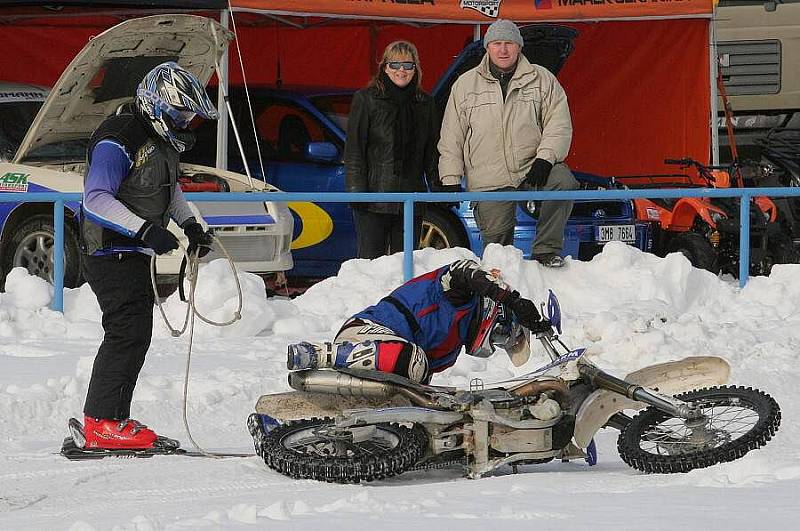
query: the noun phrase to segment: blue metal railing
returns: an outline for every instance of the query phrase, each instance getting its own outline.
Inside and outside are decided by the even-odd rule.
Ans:
[[[339,192],[318,193],[302,192],[278,192],[190,193],[183,194],[189,201],[239,202],[243,201],[302,202],[399,202],[404,204],[404,279],[413,278],[413,210],[415,202],[452,203],[462,201],[496,200],[507,201],[546,200],[584,200],[697,197],[738,197],[743,199],[740,206],[740,286],[744,288],[749,276],[750,246],[750,219],[749,206],[753,197],[761,196],[776,197],[800,196],[800,188],[729,188],[711,189],[703,188],[681,189],[613,190],[581,190],[546,192],[535,191],[511,192],[412,193],[379,193],[359,194]],[[68,201],[79,201],[83,195],[78,193],[30,192],[26,193],[0,193],[0,202],[12,202],[25,201],[54,203],[54,274],[55,292],[52,306],[54,310],[63,311],[63,279],[64,203]]]

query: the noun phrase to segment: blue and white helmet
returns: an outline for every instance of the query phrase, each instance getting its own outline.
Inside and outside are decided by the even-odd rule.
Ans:
[[[187,136],[187,130],[191,121],[198,116],[204,119],[217,120],[219,114],[205,91],[204,87],[195,75],[173,62],[165,62],[152,69],[144,78],[137,88],[135,104],[144,117],[149,119],[155,131],[179,153],[185,151],[192,135]]]

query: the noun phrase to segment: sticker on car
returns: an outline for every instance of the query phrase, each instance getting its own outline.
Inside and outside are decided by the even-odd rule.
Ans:
[[[15,172],[6,172],[0,179],[0,192],[21,192],[23,193],[28,191],[28,178],[30,174]]]

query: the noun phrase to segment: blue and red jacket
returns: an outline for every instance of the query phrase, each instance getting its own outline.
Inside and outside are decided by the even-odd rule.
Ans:
[[[453,365],[464,346],[469,344],[474,336],[483,296],[504,299],[512,293],[501,288],[473,260],[461,260],[409,280],[377,303],[354,315],[353,318],[365,319],[389,328],[399,336],[419,346],[427,355],[430,372],[439,372]]]

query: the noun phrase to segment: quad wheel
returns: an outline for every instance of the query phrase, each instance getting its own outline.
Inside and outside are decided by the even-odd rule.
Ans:
[[[694,267],[700,269],[704,269],[713,273],[717,273],[719,269],[717,261],[717,253],[707,238],[695,232],[687,231],[673,237],[668,246],[668,252],[678,252],[686,256]]]
[[[355,483],[372,481],[397,475],[410,469],[425,455],[429,439],[424,429],[416,424],[410,427],[389,423],[343,428],[336,427],[332,418],[305,419],[286,422],[265,433],[260,423],[256,426],[251,416],[249,427],[256,442],[256,450],[268,466],[280,473],[298,479],[313,479],[321,481],[340,483]]]
[[[618,451],[623,460],[632,467],[648,473],[671,473],[684,472],[738,459],[750,451],[766,444],[778,429],[781,417],[779,405],[772,397],[758,390],[750,388],[722,386],[693,391],[675,396],[681,400],[694,404],[704,415],[698,419],[688,420],[673,416],[653,407],[647,408],[634,417],[622,431],[618,439]]]

